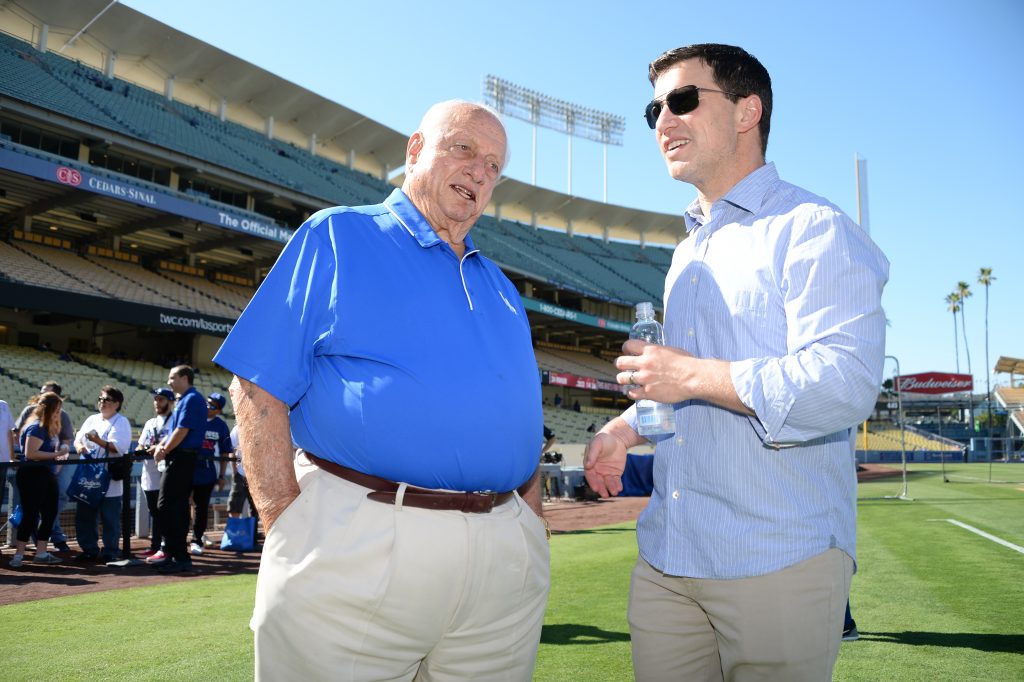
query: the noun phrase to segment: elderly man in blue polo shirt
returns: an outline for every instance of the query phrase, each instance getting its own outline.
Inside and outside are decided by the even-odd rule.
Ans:
[[[408,680],[530,680],[536,653],[549,581],[546,529],[540,514],[536,435],[542,428],[540,392],[527,318],[514,285],[474,245],[468,233],[489,202],[506,160],[506,132],[495,114],[481,105],[446,101],[431,108],[407,143],[406,182],[380,205],[330,208],[314,215],[297,231],[214,359],[237,376],[231,387],[253,499],[269,530],[263,551],[253,620],[257,679]]]
[[[189,522],[189,497],[199,450],[202,445],[207,418],[207,407],[203,396],[193,387],[194,371],[191,367],[183,365],[172,368],[169,373],[167,384],[178,397],[168,425],[168,434],[154,449],[154,460],[159,464],[164,461],[166,467],[162,475],[157,506],[164,535],[166,560],[154,563],[162,573],[175,573],[192,572],[193,566],[186,545]]]

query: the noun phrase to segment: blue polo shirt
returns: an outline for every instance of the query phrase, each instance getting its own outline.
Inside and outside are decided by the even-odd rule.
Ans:
[[[527,317],[515,288],[495,264],[479,253],[468,236],[462,260],[438,236],[401,190],[395,190],[383,204],[353,208],[341,206],[316,213],[296,232],[213,360],[224,368],[256,384],[290,407],[291,435],[298,447],[365,473],[429,488],[508,491],[524,483],[538,467],[537,433],[542,429],[540,386]]]
[[[201,447],[204,438],[207,419],[207,406],[204,398],[194,387],[190,387],[177,401],[171,415],[168,430],[169,434],[179,427],[190,429],[183,440],[175,449],[182,449],[197,450]]]

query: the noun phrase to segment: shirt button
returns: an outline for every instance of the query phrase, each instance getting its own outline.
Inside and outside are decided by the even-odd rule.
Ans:
[[[697,284],[698,279],[699,278],[695,275],[691,277],[691,283],[693,284]]]
[[[680,497],[680,492],[677,490],[672,492],[672,498],[677,501]]]
[[[679,445],[683,445],[685,441],[684,438],[680,436],[676,438],[676,444]]]
[[[688,336],[693,337],[695,334],[694,328],[693,330],[692,328],[687,331]]]

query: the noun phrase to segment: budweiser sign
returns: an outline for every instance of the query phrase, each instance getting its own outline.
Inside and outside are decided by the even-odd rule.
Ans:
[[[899,392],[937,394],[964,392],[973,390],[973,376],[966,374],[958,374],[930,372],[910,375],[897,376],[895,380],[895,390]]]

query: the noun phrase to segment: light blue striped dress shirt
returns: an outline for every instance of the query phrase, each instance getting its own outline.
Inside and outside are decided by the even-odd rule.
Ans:
[[[757,414],[750,418],[698,400],[675,404],[675,435],[656,444],[653,497],[638,521],[638,545],[643,559],[669,575],[728,580],[768,574],[837,546],[855,559],[856,478],[854,452],[855,427],[871,413],[880,387],[885,349],[885,317],[879,300],[888,277],[888,260],[864,232],[832,203],[779,179],[773,164],[766,164],[746,177],[712,207],[712,219],[706,222],[696,201],[687,209],[686,222],[690,236],[677,247],[665,284],[666,342],[698,357],[730,360],[732,380],[740,399]],[[636,428],[632,407],[623,416]]]

